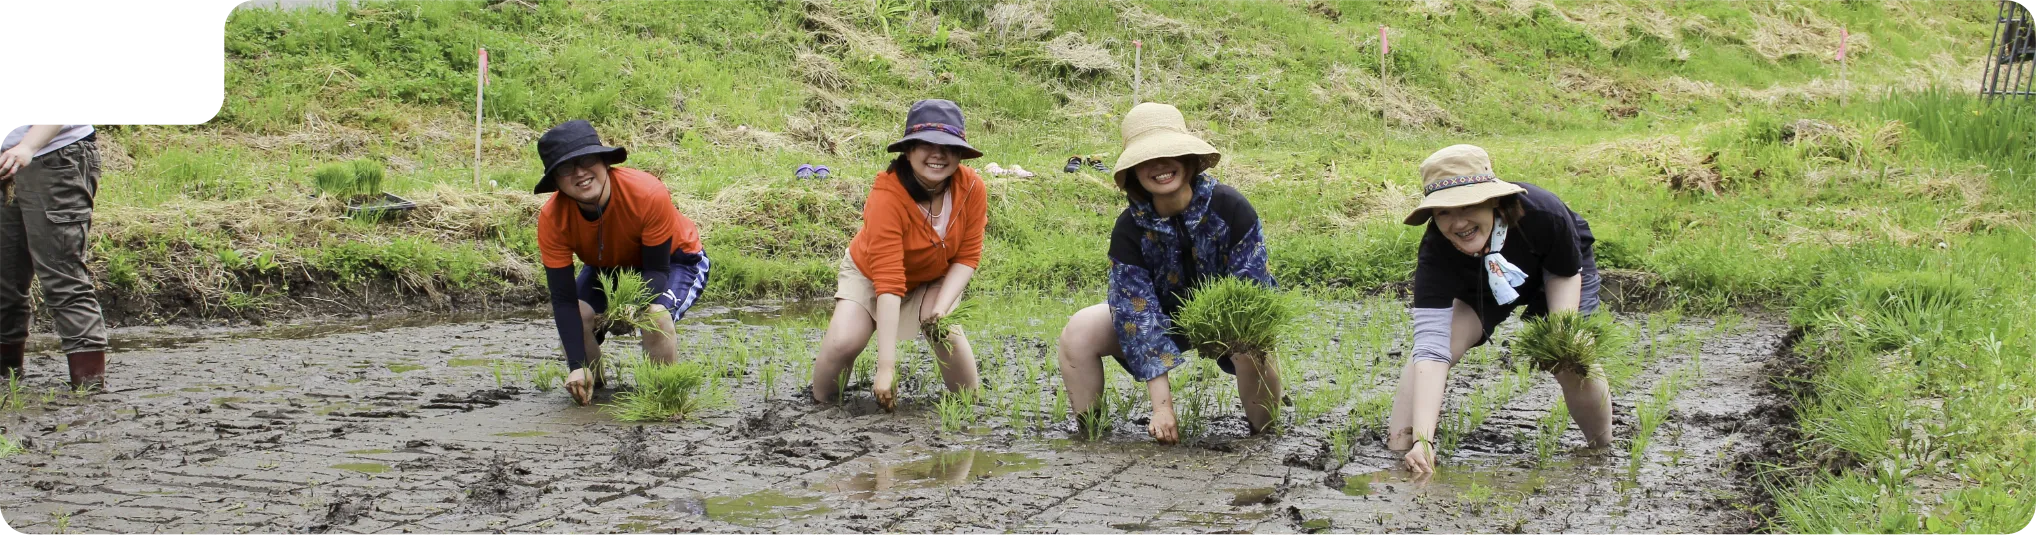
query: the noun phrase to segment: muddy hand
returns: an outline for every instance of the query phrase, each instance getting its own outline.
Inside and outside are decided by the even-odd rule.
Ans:
[[[593,381],[588,368],[577,368],[570,373],[565,383],[566,389],[578,404],[584,406],[591,402],[593,390]]]
[[[872,383],[872,390],[878,404],[888,412],[895,410],[896,396],[894,389],[895,375],[895,368],[884,366],[880,364],[875,372]]]
[[[1409,470],[1420,476],[1424,476],[1433,473],[1435,464],[1435,456],[1426,440],[1417,441],[1404,458]]]
[[[1170,403],[1155,408],[1148,427],[1148,431],[1159,443],[1171,445],[1177,443],[1179,438],[1178,427],[1172,407]]]

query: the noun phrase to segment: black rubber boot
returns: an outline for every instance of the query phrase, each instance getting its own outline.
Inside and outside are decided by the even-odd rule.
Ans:
[[[25,344],[0,344],[0,382],[4,382],[9,377],[24,377],[25,349]]]
[[[106,356],[104,351],[86,351],[68,354],[70,377],[70,386],[75,390],[83,391],[96,389],[105,390]]]

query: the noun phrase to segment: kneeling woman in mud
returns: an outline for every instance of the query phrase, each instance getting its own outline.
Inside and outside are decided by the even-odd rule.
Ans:
[[[864,223],[839,264],[836,306],[813,367],[812,394],[818,403],[837,400],[845,374],[875,333],[878,355],[871,386],[877,402],[888,411],[896,406],[897,341],[918,332],[926,336],[950,392],[977,388],[977,369],[968,341],[961,331],[935,332],[937,321],[954,311],[980,260],[987,214],[987,197],[984,181],[961,161],[983,155],[966,142],[962,111],[951,101],[934,99],[915,102],[908,113],[903,138],[887,148],[900,155],[877,177],[865,204]]]
[[[1186,362],[1182,352],[1190,346],[1188,340],[1171,332],[1173,316],[1197,284],[1226,275],[1274,286],[1267,268],[1267,253],[1257,213],[1239,192],[1204,173],[1221,160],[1217,150],[1187,130],[1181,111],[1168,104],[1144,103],[1133,108],[1122,122],[1124,145],[1113,174],[1116,185],[1126,193],[1129,205],[1117,219],[1111,235],[1107,302],[1084,308],[1070,318],[1059,339],[1059,364],[1072,410],[1081,425],[1097,425],[1088,414],[1093,410],[1104,384],[1102,357],[1114,357],[1137,381],[1145,383],[1154,409],[1148,430],[1157,441],[1172,444],[1179,438],[1167,372]],[[1220,367],[1238,378],[1238,389],[1252,433],[1265,431],[1273,420],[1280,390],[1279,379],[1270,364],[1242,354],[1218,356]]]
[[[601,361],[600,343],[608,330],[601,327],[612,297],[605,294],[600,278],[643,277],[644,287],[652,297],[646,313],[655,329],[644,329],[641,346],[647,358],[665,365],[676,361],[676,323],[698,299],[706,285],[710,265],[695,224],[675,208],[669,190],[660,179],[644,171],[618,166],[628,158],[625,148],[604,146],[590,122],[574,119],[548,130],[536,143],[545,170],[534,193],[556,192],[541,208],[537,227],[538,241],[555,321],[570,370],[564,386],[578,404],[587,405],[603,380],[596,365]],[[584,267],[574,275],[575,256]]]
[[[1593,256],[1593,238],[1588,223],[1553,194],[1533,184],[1502,181],[1495,175],[1487,151],[1472,145],[1454,145],[1435,152],[1421,164],[1425,199],[1404,222],[1409,225],[1429,224],[1418,249],[1413,308],[1413,348],[1399,385],[1389,423],[1388,447],[1404,454],[1410,469],[1420,474],[1433,471],[1436,454],[1433,441],[1451,365],[1470,349],[1486,342],[1499,324],[1524,303],[1526,318],[1542,317],[1552,312],[1594,313],[1598,306],[1599,279]],[[1601,373],[1586,377],[1564,370],[1555,374],[1568,408],[1592,447],[1604,447],[1612,441],[1609,390]]]

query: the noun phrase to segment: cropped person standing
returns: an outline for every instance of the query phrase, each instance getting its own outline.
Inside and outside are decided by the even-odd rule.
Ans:
[[[107,331],[86,261],[87,239],[99,175],[100,158],[94,128],[89,125],[35,125],[16,128],[0,144],[0,380],[24,374],[25,344],[31,316],[28,292],[32,275],[41,281],[45,304],[50,310],[63,352],[67,353],[71,387],[82,390],[105,387]]]
[[[927,338],[949,392],[978,388],[977,368],[968,339],[961,331],[935,332],[937,321],[955,311],[980,261],[987,216],[986,183],[962,161],[983,155],[966,141],[962,111],[948,100],[930,99],[915,102],[908,112],[903,138],[887,148],[898,155],[876,179],[865,204],[862,225],[839,264],[835,307],[815,361],[811,383],[813,398],[818,402],[836,401],[844,375],[875,334],[878,355],[871,386],[877,403],[888,410],[895,406],[897,341],[911,338],[915,331]]]
[[[1498,325],[1524,304],[1523,318],[1538,318],[1553,312],[1596,313],[1600,278],[1593,256],[1594,238],[1588,223],[1550,192],[1532,184],[1499,180],[1486,150],[1472,145],[1454,145],[1433,153],[1420,165],[1425,199],[1404,222],[1409,225],[1428,225],[1417,252],[1413,309],[1413,346],[1399,385],[1389,422],[1388,449],[1405,452],[1406,464],[1417,473],[1433,472],[1436,453],[1433,443],[1450,367],[1470,349],[1487,342]],[[1592,448],[1611,444],[1611,408],[1607,384],[1601,372],[1582,377],[1572,371],[1554,372],[1567,407]]]
[[[642,333],[642,351],[654,362],[669,364],[676,360],[676,323],[700,296],[706,284],[710,265],[694,222],[675,209],[669,189],[656,177],[640,170],[615,166],[627,160],[625,148],[604,146],[594,128],[585,120],[573,120],[556,126],[542,135],[536,144],[545,169],[534,193],[557,192],[542,206],[538,222],[538,240],[555,321],[570,371],[564,386],[579,405],[589,403],[602,378],[594,377],[587,366],[600,360],[602,314],[610,307],[600,277],[641,276],[654,298],[648,308],[655,329]],[[575,276],[574,257],[585,267]]]

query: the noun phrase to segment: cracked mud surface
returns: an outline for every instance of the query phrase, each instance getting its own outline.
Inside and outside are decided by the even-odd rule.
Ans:
[[[785,373],[767,399],[753,373],[731,388],[735,405],[678,424],[618,424],[597,407],[576,407],[562,391],[538,392],[527,382],[498,384],[485,360],[532,363],[556,357],[550,320],[526,317],[448,324],[414,324],[320,331],[285,338],[195,336],[154,347],[134,344],[113,356],[114,391],[87,397],[60,395],[0,414],[0,424],[25,450],[0,459],[0,478],[21,483],[0,488],[0,515],[19,531],[169,532],[788,531],[811,532],[1425,531],[1741,532],[1758,526],[1738,505],[1749,497],[1734,462],[1759,447],[1765,365],[1782,341],[1784,326],[1767,319],[1704,336],[1687,351],[1658,357],[1615,393],[1616,436],[1630,436],[1634,409],[1655,382],[1701,358],[1701,374],[1686,386],[1640,461],[1629,459],[1623,445],[1603,454],[1566,451],[1583,443],[1574,426],[1562,437],[1567,450],[1541,460],[1532,443],[1536,422],[1559,402],[1559,388],[1542,374],[1470,432],[1433,478],[1414,482],[1368,431],[1343,459],[1330,452],[1328,430],[1345,423],[1342,408],[1273,436],[1247,437],[1237,408],[1219,408],[1193,443],[1164,448],[1145,439],[1140,408],[1123,416],[1103,440],[1070,440],[1073,423],[1063,416],[1015,428],[994,417],[970,433],[941,433],[930,388],[908,382],[899,413],[886,414],[857,389],[838,407],[802,401],[803,374]],[[985,360],[1051,358],[1046,339],[1015,335],[984,343]],[[1452,377],[1451,411],[1470,393],[1500,380],[1498,368],[1459,367]],[[56,358],[33,357],[26,392],[39,398],[63,378]],[[684,326],[696,339],[755,329],[721,315]],[[1397,356],[1378,355],[1392,372],[1375,376],[1366,392],[1389,392],[1397,380]],[[1289,383],[1319,386],[1328,376],[1304,371]],[[1709,320],[1689,320],[1680,329],[1707,330]],[[1051,402],[1044,379],[1030,385]],[[817,329],[789,329],[817,339]]]

